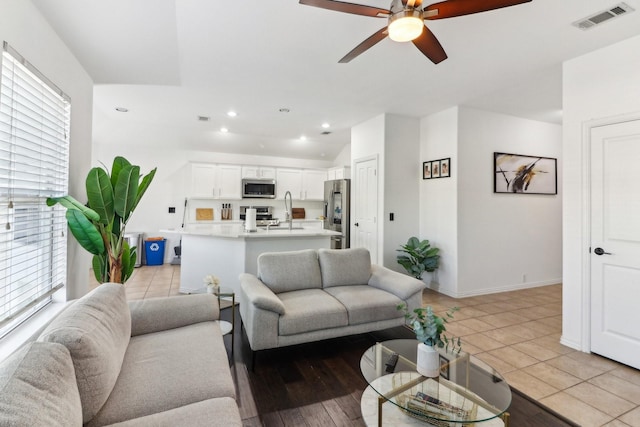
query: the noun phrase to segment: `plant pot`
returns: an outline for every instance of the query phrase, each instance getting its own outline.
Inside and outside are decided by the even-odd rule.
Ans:
[[[207,288],[207,293],[210,294],[215,294],[217,290],[218,287],[214,285],[208,285]]]
[[[439,354],[436,349],[423,343],[419,343],[417,347],[417,357],[416,368],[417,372],[426,377],[430,378],[434,378],[438,377],[440,373],[439,358]]]

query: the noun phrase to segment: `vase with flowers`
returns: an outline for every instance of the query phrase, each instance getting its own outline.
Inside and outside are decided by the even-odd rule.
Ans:
[[[213,275],[206,275],[203,280],[207,287],[207,293],[212,294],[217,294],[219,291],[219,279],[217,276]]]
[[[446,323],[453,318],[453,313],[460,308],[454,307],[447,310],[443,316],[439,316],[434,313],[432,307],[417,308],[410,312],[405,304],[400,304],[396,309],[404,311],[405,318],[413,329],[417,339],[420,342],[417,347],[417,356],[416,369],[422,376],[434,378],[439,376],[440,369],[439,362],[439,354],[435,348],[445,348],[446,353],[450,351],[459,353],[461,350],[461,343],[460,338],[455,339],[447,337],[445,333],[446,329]]]

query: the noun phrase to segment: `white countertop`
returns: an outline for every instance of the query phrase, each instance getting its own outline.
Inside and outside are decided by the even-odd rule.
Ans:
[[[276,238],[299,237],[327,237],[341,235],[341,233],[334,231],[317,228],[305,228],[295,227],[291,230],[288,229],[288,225],[282,225],[278,227],[273,227],[268,230],[265,228],[259,228],[254,232],[246,232],[241,224],[209,224],[205,225],[194,225],[188,226],[183,229],[163,229],[159,232],[168,233],[174,233],[184,235],[191,235],[230,238],[254,239],[257,238]]]

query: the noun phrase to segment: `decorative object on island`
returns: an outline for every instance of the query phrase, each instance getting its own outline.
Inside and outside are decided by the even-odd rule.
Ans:
[[[444,158],[442,159],[427,161],[423,162],[423,179],[440,178],[451,177],[451,171],[450,158]]]
[[[95,276],[99,283],[111,282],[124,283],[132,274],[136,260],[136,247],[130,247],[125,237],[125,228],[131,216],[154,177],[157,167],[144,176],[140,175],[140,166],[133,165],[123,157],[118,156],[113,161],[111,176],[103,167],[95,167],[90,170],[86,179],[87,204],[80,203],[70,195],[57,198],[47,198],[47,206],[53,206],[58,203],[67,209],[66,218],[71,232],[81,246],[93,255],[92,265]]]
[[[557,194],[557,159],[548,157],[521,155],[508,153],[494,152],[494,193],[546,194],[551,195]]]
[[[219,291],[219,282],[220,282],[218,277],[214,275],[206,275],[203,280],[207,287],[207,293],[212,294],[217,294]]]
[[[431,248],[429,240],[424,240],[420,241],[417,237],[411,237],[405,245],[401,245],[401,249],[396,250],[407,255],[397,255],[397,262],[405,268],[410,275],[420,280],[424,271],[433,272],[438,268],[439,262],[439,248]]]
[[[447,353],[451,347],[451,352],[455,352],[459,353],[461,349],[461,339],[448,338],[445,334],[446,328],[445,324],[453,317],[453,313],[460,308],[454,307],[446,311],[445,315],[441,317],[435,314],[431,306],[424,308],[417,308],[410,312],[405,304],[399,304],[396,309],[404,311],[405,319],[409,321],[409,325],[412,327],[418,341],[416,369],[422,376],[433,378],[439,376],[441,371],[440,356],[436,348],[444,348]]]

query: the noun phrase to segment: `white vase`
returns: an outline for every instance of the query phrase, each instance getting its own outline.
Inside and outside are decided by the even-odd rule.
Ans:
[[[207,288],[207,293],[210,294],[214,294],[215,288],[213,285],[208,285]]]
[[[417,357],[416,368],[417,372],[426,377],[431,378],[438,377],[440,373],[439,354],[436,349],[423,343],[419,343],[417,347]]]

